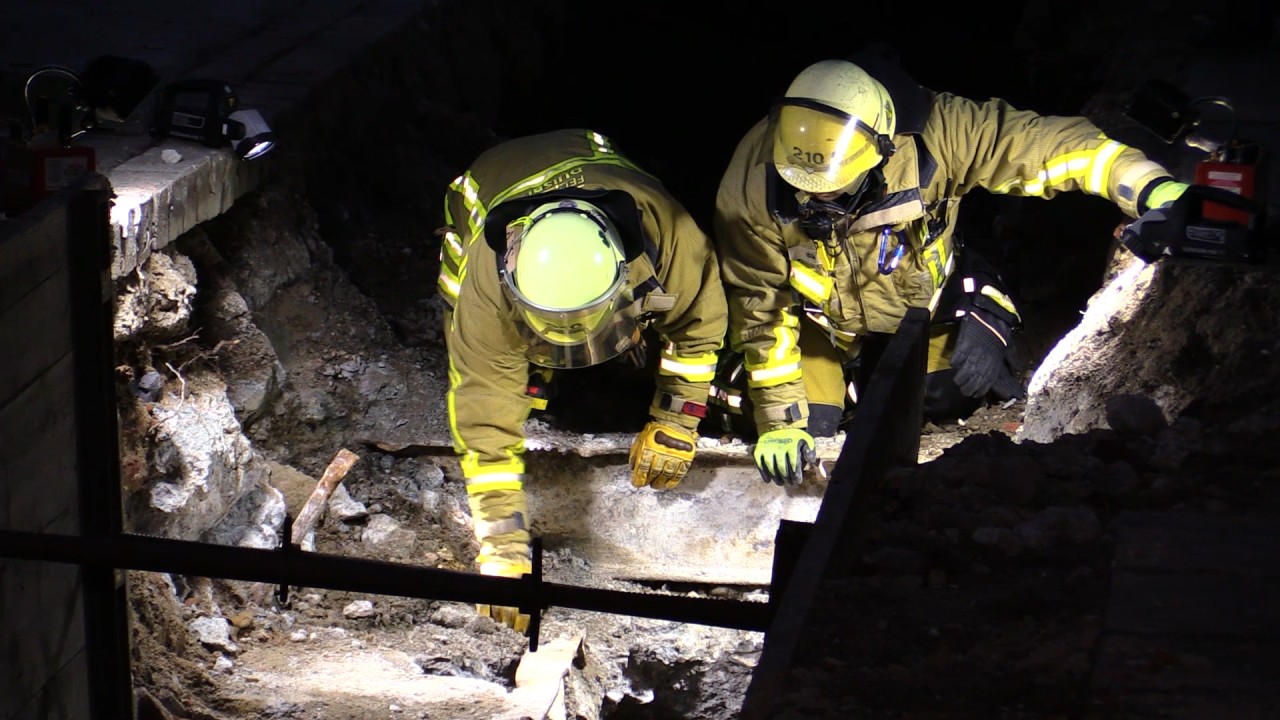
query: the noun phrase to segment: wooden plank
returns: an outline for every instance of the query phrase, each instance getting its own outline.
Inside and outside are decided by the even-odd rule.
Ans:
[[[1220,573],[1206,574],[1153,574],[1122,570],[1113,573],[1106,628],[1110,631],[1172,635],[1206,635],[1247,638],[1280,639],[1280,578]]]
[[[564,691],[564,680],[579,653],[583,637],[581,633],[540,644],[538,651],[527,651],[522,657],[517,667],[515,678],[516,687],[508,696],[513,709],[494,720],[565,720],[566,714]]]
[[[1229,517],[1180,512],[1157,513],[1128,513],[1117,520],[1117,547],[1114,563],[1116,567],[1130,569],[1156,569],[1174,572],[1223,572],[1280,576],[1280,530],[1271,519],[1256,517]]]
[[[67,354],[8,404],[0,408],[0,529],[73,534],[79,532],[78,487],[76,473],[76,453],[73,361]]]
[[[292,527],[290,543],[296,546],[301,546],[305,538],[314,528],[322,513],[327,507],[328,501],[335,488],[339,485],[346,474],[360,457],[344,448],[339,450],[326,468],[322,477],[299,513]]]
[[[66,251],[67,216],[65,206],[51,202],[46,210],[33,210],[1,225],[0,240],[0,314],[4,314],[24,296],[64,268],[67,264]],[[0,347],[19,347],[9,345],[9,338],[0,335]]]
[[[70,309],[68,276],[64,271],[51,276],[17,301],[7,312],[0,316],[0,385],[0,404],[6,403],[41,374],[71,351]]]

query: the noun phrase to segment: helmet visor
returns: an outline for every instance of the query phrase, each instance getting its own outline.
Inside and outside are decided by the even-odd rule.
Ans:
[[[570,312],[542,310],[521,306],[520,319],[516,327],[529,346],[525,352],[527,359],[536,365],[565,370],[599,364],[618,356],[640,342],[640,325],[636,321],[637,302],[630,302],[630,292],[620,292],[604,305]]]
[[[784,180],[798,189],[811,193],[830,193],[857,186],[883,159],[881,152],[882,136],[856,117],[817,102],[789,98],[774,108],[767,137],[771,139],[771,160]]]
[[[609,289],[592,300],[573,308],[550,307],[535,302],[522,292],[516,281],[515,260],[526,227],[513,226],[509,235],[508,251],[500,273],[504,292],[517,309],[517,331],[530,344],[526,354],[530,361],[541,366],[562,369],[590,366],[609,360],[624,352],[640,339],[635,317],[624,311],[632,296],[627,287],[627,269],[625,261],[618,255]],[[574,281],[565,277],[564,282]]]

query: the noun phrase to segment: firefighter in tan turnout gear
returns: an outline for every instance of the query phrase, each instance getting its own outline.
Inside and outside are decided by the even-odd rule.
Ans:
[[[1001,194],[1048,198],[1065,191],[1081,191],[1110,200],[1132,218],[1174,202],[1188,187],[1138,150],[1110,139],[1085,117],[1040,116],[996,99],[980,102],[920,87],[886,56],[866,55],[816,62],[799,73],[769,114],[750,129],[737,147],[717,192],[714,232],[730,312],[729,347],[741,355],[749,418],[758,436],[753,455],[764,480],[780,484],[800,482],[817,435],[834,435],[848,392],[845,369],[865,350],[894,332],[909,307],[927,307],[933,315],[925,405],[951,398],[976,402],[1008,399],[1023,394],[1011,349],[1021,318],[991,266],[966,262],[953,230],[961,197],[976,187]]]
[[[617,152],[606,137],[588,130],[563,130],[506,141],[483,152],[446,192],[439,292],[448,304],[445,333],[450,364],[449,415],[454,447],[459,454],[480,551],[475,561],[481,574],[516,577],[531,571],[529,520],[524,486],[524,423],[538,401],[527,392],[531,375],[596,365],[637,350],[647,327],[662,341],[649,420],[635,438],[630,453],[632,485],[666,490],[678,486],[694,459],[698,424],[705,415],[708,388],[727,326],[723,288],[710,239],[660,181]],[[514,609],[481,606],[477,609],[523,631],[529,619]]]

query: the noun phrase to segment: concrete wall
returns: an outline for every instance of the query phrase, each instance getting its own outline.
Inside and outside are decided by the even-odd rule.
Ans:
[[[75,461],[76,453],[73,341],[68,243],[70,216],[66,205],[46,204],[0,226],[0,384],[0,529],[44,533],[77,534],[80,523]],[[0,719],[89,718],[89,697],[81,570],[72,565],[0,559]]]

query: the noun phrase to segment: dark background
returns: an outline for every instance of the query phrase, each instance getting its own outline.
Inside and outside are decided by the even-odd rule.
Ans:
[[[758,6],[660,1],[631,6],[573,1],[558,21],[546,29],[540,81],[506,91],[498,134],[514,135],[563,127],[590,127],[609,135],[621,149],[664,180],[701,220],[708,218],[718,179],[739,139],[803,67],[823,58],[847,56],[869,43],[888,43],[900,53],[902,65],[924,86],[981,100],[994,96],[1045,114],[1079,114],[1094,94],[1131,92],[1141,80],[1154,77],[1181,85],[1190,58],[1263,44],[1272,36],[1275,11],[1267,3],[1239,0],[1216,3],[1008,2],[919,5],[892,3],[774,3]],[[1134,140],[1159,144],[1152,136]]]
[[[564,127],[590,127],[609,135],[624,152],[661,178],[700,220],[708,220],[717,183],[739,139],[767,111],[772,100],[782,94],[792,77],[807,65],[823,58],[847,56],[872,41],[914,48],[903,56],[903,65],[925,85],[983,97],[994,94],[1017,97],[1026,69],[995,61],[997,38],[1008,38],[1021,19],[1016,4],[994,4],[977,19],[973,9],[944,8],[919,12],[917,19],[892,18],[886,7],[855,3],[776,4],[762,9],[730,4],[716,8],[664,0],[635,6],[611,5],[604,18],[597,4],[574,2],[560,27],[551,27],[546,41],[542,81],[509,94],[498,133],[512,135]],[[954,31],[961,21],[974,29],[963,34]]]

